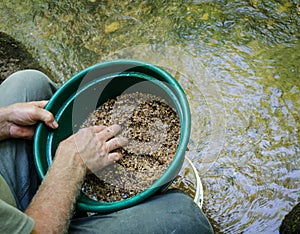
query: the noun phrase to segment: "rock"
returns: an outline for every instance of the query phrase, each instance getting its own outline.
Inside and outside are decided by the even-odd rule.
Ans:
[[[19,70],[28,69],[36,69],[41,71],[50,76],[49,72],[47,72],[36,62],[32,56],[21,43],[16,40],[10,36],[0,31],[0,84],[11,74]]]
[[[116,31],[120,28],[120,23],[118,22],[114,22],[110,24],[105,26],[105,30],[104,30],[106,34],[112,33]]]
[[[300,232],[300,203],[298,203],[285,217],[280,227],[280,233],[283,234],[299,234]]]

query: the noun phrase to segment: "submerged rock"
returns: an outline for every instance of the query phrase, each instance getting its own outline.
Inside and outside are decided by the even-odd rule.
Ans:
[[[300,232],[300,203],[298,203],[285,217],[280,227],[280,233],[283,234],[299,234]]]
[[[49,77],[49,73],[44,70],[37,62],[21,43],[16,40],[10,36],[0,31],[0,84],[11,74],[17,71],[25,69],[36,69],[46,73]]]

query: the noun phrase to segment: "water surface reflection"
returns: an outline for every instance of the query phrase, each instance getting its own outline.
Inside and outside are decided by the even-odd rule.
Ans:
[[[27,0],[11,2],[5,0],[0,6],[1,19],[0,24],[3,31],[22,41],[40,62],[62,83],[84,68],[101,61],[112,58],[131,58],[143,60],[163,66],[173,74],[185,90],[190,103],[192,114],[192,133],[187,156],[191,158],[200,173],[205,189],[204,200],[204,208],[216,229],[224,233],[276,233],[283,217],[299,200],[300,170],[299,152],[300,74],[300,44],[299,40],[300,20],[299,0],[265,1],[248,0],[240,1],[192,1],[184,3],[180,1],[104,1],[49,1]]]

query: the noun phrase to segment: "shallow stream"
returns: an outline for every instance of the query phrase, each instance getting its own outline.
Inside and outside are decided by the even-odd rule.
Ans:
[[[201,176],[204,189],[204,209],[217,233],[277,233],[283,218],[300,199],[300,161],[299,134],[300,120],[300,0],[268,0],[264,1],[252,0],[137,1],[126,0],[122,1],[76,0],[53,1],[30,0],[14,1],[2,0],[0,4],[0,29],[22,42],[34,56],[52,75],[57,82],[62,83],[86,67],[108,59],[123,58],[132,58],[147,61],[162,66],[175,76],[187,94],[192,113],[192,133],[187,156],[192,160]],[[192,178],[191,171],[186,170],[187,176]],[[186,186],[190,187],[189,180],[185,180]]]

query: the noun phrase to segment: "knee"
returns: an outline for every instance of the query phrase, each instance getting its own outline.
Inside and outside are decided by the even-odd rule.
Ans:
[[[180,204],[178,209],[177,212],[181,217],[182,215],[182,220],[186,218],[187,226],[192,227],[193,227],[193,230],[199,230],[199,233],[213,233],[213,230],[211,225],[205,214],[203,212],[201,208],[187,195],[183,193],[176,193],[177,198],[174,198],[178,201],[174,200],[173,204]]]
[[[5,82],[14,84],[13,85],[15,89],[18,86],[22,87],[22,89],[32,89],[34,86],[34,89],[41,89],[44,87],[46,87],[50,80],[45,74],[40,71],[31,69],[26,69],[28,70],[24,70],[18,71],[9,76]]]
[[[152,205],[160,208],[155,210],[161,213],[156,213],[163,225],[171,230],[172,228],[176,227],[178,233],[213,233],[212,227],[207,218],[202,211],[191,198],[187,195],[181,192],[173,192],[162,195],[156,200],[155,198]]]
[[[25,88],[27,91],[27,101],[46,100],[48,100],[53,94],[56,90],[57,89],[56,85],[52,80],[51,82],[50,78],[40,71],[36,70],[24,70],[22,71],[18,71],[20,72],[15,75],[18,75],[20,79],[19,84],[23,85],[23,89]]]
[[[0,102],[0,106],[3,106],[18,102],[25,102],[30,101],[45,100],[50,98],[56,90],[56,86],[54,82],[49,79],[45,74],[39,71],[35,70],[27,69],[29,70],[24,70],[16,72],[11,75],[2,83],[0,87],[0,91],[1,95],[6,96],[5,101]]]

